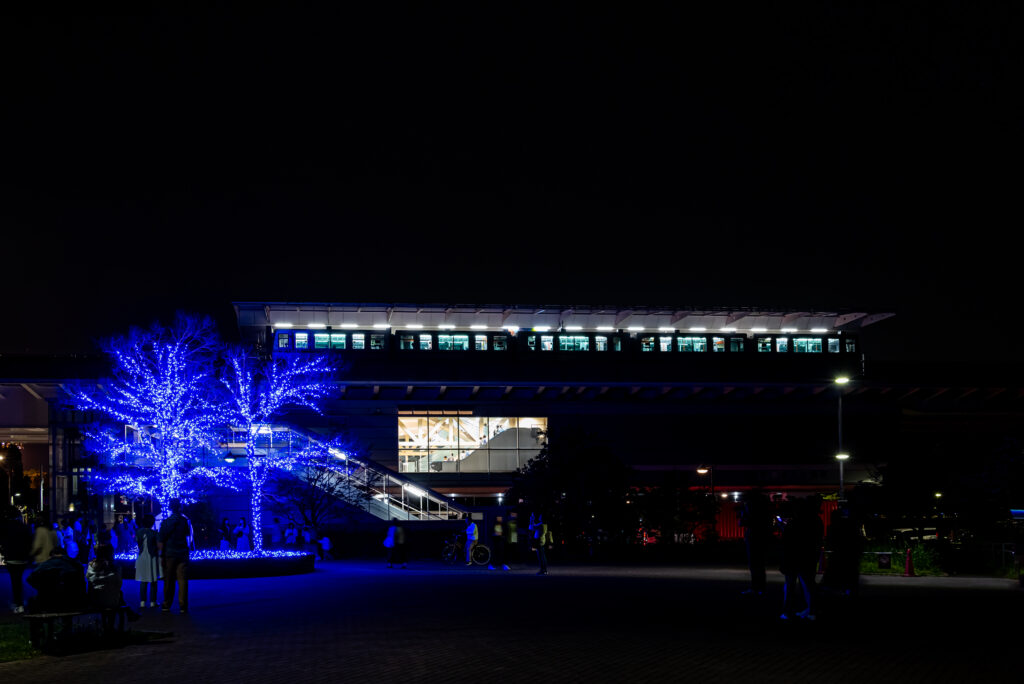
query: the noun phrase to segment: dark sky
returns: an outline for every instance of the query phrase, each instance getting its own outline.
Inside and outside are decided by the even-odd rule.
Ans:
[[[1011,40],[1012,2],[984,10],[975,3],[903,3],[871,10],[830,7],[696,9],[677,2],[574,7],[380,6],[315,13],[283,8],[276,12],[1,18],[0,211],[4,271],[2,353],[65,351],[181,308],[211,312],[230,322],[230,300],[536,302],[830,308],[897,311],[899,317],[879,327],[879,355],[912,356],[920,342],[948,329],[987,336],[995,357],[1018,354],[1021,325],[1015,307],[1021,146],[1019,41]]]

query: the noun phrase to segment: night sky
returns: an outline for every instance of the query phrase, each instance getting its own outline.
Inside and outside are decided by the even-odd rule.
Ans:
[[[96,16],[0,17],[0,136],[0,250],[3,266],[1,353],[89,351],[93,340],[183,309],[212,313],[231,327],[231,300],[390,301],[490,303],[589,303],[896,311],[898,317],[877,327],[876,355],[900,358],[949,354],[948,346],[919,347],[946,330],[985,339],[992,358],[1015,358],[1022,326],[1017,308],[1021,113],[1016,101],[1022,76],[1019,42],[1011,39],[1012,2],[981,10],[976,3],[903,3],[871,10],[828,7],[692,9],[689,3],[643,3],[596,6],[373,5],[330,13],[287,10],[238,14]]]

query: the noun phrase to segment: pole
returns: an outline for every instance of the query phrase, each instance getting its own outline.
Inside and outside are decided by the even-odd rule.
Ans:
[[[843,447],[843,433],[842,388],[841,384],[838,389],[838,449],[837,454],[841,455],[844,454]],[[839,502],[845,501],[844,480],[844,458],[839,458]]]

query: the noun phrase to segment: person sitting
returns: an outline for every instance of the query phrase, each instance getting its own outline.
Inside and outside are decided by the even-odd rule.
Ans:
[[[122,571],[114,561],[114,550],[112,545],[98,545],[95,550],[96,558],[90,562],[86,574],[88,587],[87,596],[88,603],[91,608],[104,610],[103,617],[103,628],[105,634],[112,634],[118,611],[109,609],[124,609],[131,619],[135,614],[127,610],[122,591]]]
[[[49,559],[39,564],[26,580],[38,593],[30,599],[28,608],[30,613],[59,612],[73,612],[81,610],[85,606],[86,590],[82,566],[67,556],[63,548],[56,545],[52,550]]]

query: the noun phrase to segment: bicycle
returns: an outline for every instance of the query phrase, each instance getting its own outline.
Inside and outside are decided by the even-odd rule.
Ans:
[[[442,559],[447,565],[452,565],[464,558],[464,539],[462,535],[456,535],[445,540],[445,544],[442,551]],[[477,543],[474,547],[471,553],[471,559],[474,564],[479,565],[487,565],[491,557],[491,551],[489,547],[481,543]]]

